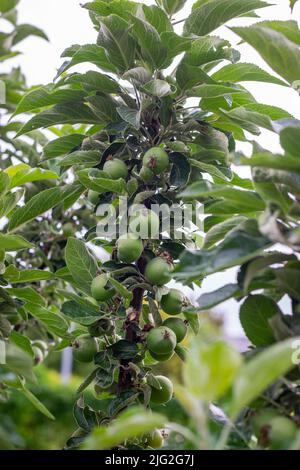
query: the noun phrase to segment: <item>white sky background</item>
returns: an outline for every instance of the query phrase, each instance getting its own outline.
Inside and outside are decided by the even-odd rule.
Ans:
[[[23,54],[7,63],[7,67],[20,65],[27,78],[29,85],[45,84],[51,82],[63,60],[59,57],[63,50],[73,44],[83,44],[96,42],[96,33],[89,18],[88,12],[80,7],[84,0],[21,0],[19,7],[19,23],[30,23],[43,29],[50,39],[50,44],[38,38],[29,38],[20,44],[18,48]],[[294,90],[276,85],[260,83],[246,83],[245,85],[260,103],[278,106],[288,111],[300,120],[300,97]],[[289,0],[272,0],[274,5],[257,11],[262,20],[287,20],[292,18],[298,21],[300,20],[300,2],[296,5],[292,16],[289,7]],[[234,301],[228,301],[219,310],[226,315],[226,330],[229,335],[238,336],[243,334],[238,319],[238,304]],[[211,276],[203,283],[200,293],[216,289],[228,282],[234,282],[235,270],[230,270],[227,274],[222,273]],[[273,73],[255,51],[248,45],[237,46],[242,55],[241,61],[254,63]],[[269,150],[280,151],[279,138],[273,133],[264,130],[259,138],[255,137],[259,143]],[[230,40],[232,44],[237,45],[240,39],[225,27],[221,27],[214,34]],[[238,25],[245,26],[259,20],[242,18],[242,19],[230,21],[229,25]],[[177,16],[184,19],[189,13],[194,0],[188,0],[186,5]],[[152,4],[152,0],[145,0],[144,4]],[[85,70],[85,66],[80,66],[81,70]],[[247,152],[247,145],[242,147]],[[196,298],[200,295],[197,290]]]

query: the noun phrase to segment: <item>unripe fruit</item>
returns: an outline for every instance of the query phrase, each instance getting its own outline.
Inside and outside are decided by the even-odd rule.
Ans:
[[[171,329],[175,334],[177,339],[177,343],[179,343],[183,341],[187,334],[187,326],[185,322],[179,318],[169,318],[164,321],[163,326],[165,326]]]
[[[110,178],[116,180],[120,178],[126,179],[125,178],[127,177],[128,173],[128,169],[126,165],[122,160],[117,159],[107,160],[103,167],[103,170],[107,173]]]
[[[106,318],[103,318],[94,324],[89,326],[88,329],[90,335],[94,337],[100,337],[106,335],[110,336],[114,331],[114,324],[110,319]]]
[[[129,195],[130,195],[134,194],[137,190],[139,185],[138,186],[138,182],[136,178],[131,178],[127,183],[127,190]]]
[[[112,298],[115,293],[115,289],[107,287],[108,281],[106,274],[102,274],[93,279],[91,286],[91,293],[92,295],[97,301],[104,302]]]
[[[148,281],[153,285],[162,286],[168,283],[172,279],[171,272],[171,267],[168,262],[161,258],[154,258],[146,265],[145,275]]]
[[[167,355],[173,352],[175,348],[177,343],[175,333],[167,327],[160,326],[162,327],[154,328],[147,334],[147,345],[149,350],[155,354],[163,354]]]
[[[95,355],[98,351],[98,345],[96,339],[91,337],[90,335],[81,335],[74,340],[73,347],[74,359],[80,362],[87,363],[92,362]]]
[[[131,263],[137,261],[140,257],[143,251],[143,245],[142,240],[133,234],[129,233],[121,236],[118,240],[117,244],[118,252],[118,256],[119,260],[125,263]]]
[[[175,289],[171,289],[168,294],[164,295],[161,300],[161,307],[165,313],[169,314],[170,315],[177,315],[181,313],[183,305],[183,294],[179,291]]]
[[[151,170],[154,174],[158,175],[165,171],[169,166],[169,159],[168,155],[164,150],[159,147],[154,147],[149,150],[146,153],[143,158],[143,166],[146,167]]]
[[[158,382],[160,386],[160,389],[155,388],[151,386],[151,397],[150,399],[152,403],[159,404],[165,404],[169,402],[172,398],[173,394],[173,385],[171,381],[166,377],[162,376],[157,376],[155,377]]]
[[[34,346],[32,349],[34,353],[34,363],[37,365],[42,363],[44,359],[44,354],[41,350],[40,348]]]
[[[261,411],[260,411],[252,418],[251,423],[253,427],[254,432],[257,437],[260,437],[262,431],[267,425],[268,427],[271,420],[272,419],[278,416],[278,411],[274,409],[265,409]]]
[[[163,446],[164,442],[164,440],[161,431],[157,429],[156,429],[151,433],[147,434],[145,437],[145,444],[150,447],[154,449],[159,449]]]
[[[39,348],[44,354],[47,353],[48,349],[48,346],[46,342],[41,340],[36,340],[32,342],[32,344],[35,348]]]
[[[75,231],[74,225],[70,222],[65,224],[62,226],[63,235],[66,237],[70,237],[74,235]]]
[[[91,190],[89,190],[88,195],[88,199],[91,204],[96,205],[98,203],[99,197],[99,193],[95,191]]]
[[[282,416],[277,416],[270,421],[270,428],[269,432],[268,437],[270,444],[270,448],[273,450],[286,450],[296,437],[297,428],[294,422],[286,417]]]
[[[159,362],[166,362],[170,360],[173,356],[174,355],[174,351],[171,352],[167,354],[157,354],[151,351],[149,351],[150,354],[152,358]]]
[[[160,223],[158,215],[153,211],[149,209],[145,208],[141,208],[139,207],[135,209],[134,205],[131,210],[132,210],[132,214],[129,221],[129,225],[130,231],[138,236],[143,239],[146,239],[157,236],[159,232]]]
[[[140,171],[139,175],[143,182],[148,183],[149,183],[153,180],[154,176],[154,173],[147,167],[143,166]]]
[[[169,143],[169,147],[171,148],[173,152],[178,152],[183,153],[188,152],[189,149],[187,147],[184,142],[178,141],[174,141]]]

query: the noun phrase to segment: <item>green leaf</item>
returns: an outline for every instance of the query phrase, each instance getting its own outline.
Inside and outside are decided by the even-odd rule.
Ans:
[[[207,293],[202,295],[197,301],[197,310],[208,310],[219,304],[224,302],[229,299],[237,296],[240,292],[240,287],[236,284],[228,284],[212,292]]]
[[[264,200],[268,203],[276,204],[282,208],[283,212],[288,213],[292,204],[292,201],[286,193],[277,185],[273,183],[269,182],[254,182],[254,186],[257,192],[262,198]]]
[[[228,181],[228,177],[215,165],[199,161],[193,159],[189,159],[190,165],[199,169],[204,173],[207,173],[222,180],[223,181]]]
[[[215,65],[216,62],[222,59],[226,59],[232,62],[236,62],[239,57],[234,50],[230,47],[230,43],[227,41],[215,36],[210,36],[206,37],[202,37],[198,38],[192,42],[191,49],[184,56],[181,63],[184,63],[195,66],[202,66],[210,64]],[[215,81],[211,78],[212,82]]]
[[[238,207],[240,210],[244,207],[244,211],[248,212],[264,210],[265,204],[259,196],[255,192],[229,187],[225,185],[214,185],[208,181],[204,180],[200,180],[199,182],[194,183],[186,188],[180,195],[184,200],[202,199],[206,199],[209,197],[216,199],[224,198],[227,202],[227,199],[233,206],[236,205],[236,213],[238,213]],[[212,206],[211,206],[206,209],[208,214]]]
[[[39,37],[46,40],[47,41],[49,40],[47,36],[41,29],[36,27],[29,24],[20,24],[16,26],[13,41],[13,45],[15,45],[30,36],[34,36]]]
[[[254,64],[248,63],[239,63],[235,64],[229,64],[225,66],[213,74],[212,78],[217,81],[230,82],[235,83],[247,81],[252,81],[272,83],[284,86],[287,86],[287,84],[278,78],[271,75],[267,72],[258,66]]]
[[[206,402],[213,401],[222,396],[228,389],[232,383],[241,366],[242,358],[240,354],[225,342],[221,341],[217,341],[209,343],[204,341],[199,341],[199,338],[195,338],[192,342],[188,352],[186,358],[183,368],[183,377],[184,383],[189,393],[196,398]]]
[[[123,299],[127,299],[132,300],[132,298],[133,294],[121,283],[112,277],[110,277],[109,280],[110,282],[115,288],[119,293]]]
[[[150,413],[146,411],[141,407],[131,407],[118,416],[109,426],[105,426],[95,427],[90,436],[85,441],[84,448],[88,450],[102,450],[114,448],[125,441],[142,435],[150,432],[157,428],[162,428],[165,422],[165,417],[156,413]]]
[[[0,218],[7,216],[11,213],[11,212],[17,205],[20,201],[24,195],[24,191],[23,189],[19,189],[19,190],[12,192],[7,193],[4,197],[0,198]]]
[[[250,159],[246,158],[242,158],[240,162],[241,165],[248,165],[252,167],[266,168],[268,169],[281,170],[285,172],[290,172],[300,174],[300,163],[299,158],[290,157],[289,155],[285,155],[285,156],[267,153],[258,153],[253,155]]]
[[[245,300],[240,309],[240,321],[246,335],[253,345],[258,347],[267,346],[275,342],[275,340],[272,329],[269,323],[270,318],[279,313],[279,309],[276,303],[272,299],[262,295],[251,295]]]
[[[173,29],[171,22],[167,14],[159,7],[155,5],[143,5],[143,12],[146,20],[157,30],[160,35],[164,32],[168,31],[172,31]],[[140,9],[139,12],[140,14]]]
[[[9,177],[5,172],[1,171],[0,172],[0,196],[4,195],[7,191],[9,187],[10,182],[10,178]]]
[[[1,364],[1,368],[12,372],[17,375],[24,377],[28,382],[32,383],[36,383],[36,379],[33,372],[33,359],[29,354],[24,352],[25,351],[14,344],[10,343],[6,343],[5,352],[5,358],[6,362],[5,364]]]
[[[102,17],[104,16],[108,16],[114,13],[119,15],[127,19],[129,13],[135,14],[138,6],[136,3],[130,0],[114,0],[107,2],[106,0],[100,1],[102,0],[94,0],[93,2],[89,2],[83,5],[83,8],[85,8],[92,12],[93,12]]]
[[[140,18],[132,16],[133,26],[131,32],[138,42],[141,48],[142,55],[147,62],[155,69],[162,67],[166,59],[167,55],[167,50],[162,41],[159,34],[155,28],[151,24],[144,20]]]
[[[172,163],[172,167],[170,177],[170,185],[177,187],[182,187],[186,185],[189,179],[191,171],[190,162],[188,158],[184,154],[177,152],[172,152],[169,156],[170,162]]]
[[[33,247],[34,245],[29,242],[22,237],[17,235],[8,235],[0,233],[0,244],[1,248],[8,252],[11,251],[16,251]]]
[[[9,224],[9,230],[12,231],[38,216],[41,215],[61,202],[68,196],[68,190],[71,187],[63,187],[65,188],[56,187],[43,191],[34,196],[23,206],[16,209],[13,213],[10,219]]]
[[[244,292],[247,292],[252,280],[261,275],[272,265],[278,265],[283,263],[287,261],[293,261],[296,259],[294,255],[290,255],[282,253],[273,252],[265,254],[265,255],[254,260],[247,264],[246,272],[243,281],[243,288]],[[279,272],[277,269],[275,273]]]
[[[19,1],[20,0],[0,0],[0,12],[3,13],[3,14],[8,12],[13,9],[18,5]]]
[[[192,66],[183,62],[179,64],[176,73],[176,78],[178,84],[182,90],[186,90],[200,83],[214,83],[210,76],[205,73],[201,68],[196,66]]]
[[[43,149],[43,154],[44,160],[54,158],[71,152],[81,145],[85,137],[84,135],[80,134],[69,134],[71,135],[64,136],[56,139],[48,143]]]
[[[85,103],[75,102],[72,103],[64,103],[58,104],[49,109],[45,110],[31,118],[17,133],[17,137],[39,128],[48,128],[48,127],[60,124],[99,124],[99,119]]]
[[[271,119],[267,116],[258,112],[253,111],[249,110],[244,107],[240,107],[230,110],[232,111],[221,110],[224,115],[235,123],[239,124],[242,128],[255,135],[260,135],[260,127],[264,128],[270,131],[274,131],[274,128]]]
[[[272,69],[289,82],[292,83],[296,80],[298,80],[300,75],[300,52],[299,47],[288,39],[282,34],[276,31],[266,27],[258,26],[245,27],[247,28],[238,27],[230,28],[245,41],[255,48]]]
[[[35,318],[42,323],[49,332],[60,337],[64,337],[66,334],[68,329],[68,325],[64,318],[53,312],[39,305],[28,302],[24,306],[25,310],[29,312]]]
[[[103,93],[120,93],[120,88],[117,82],[107,75],[100,73],[96,71],[89,71],[84,74],[75,73],[68,76],[62,79],[62,83],[75,84],[80,84],[85,90],[90,91],[100,91]]]
[[[278,282],[279,288],[283,290],[284,294],[286,292],[290,297],[300,302],[300,282],[299,271],[296,269],[285,267],[276,270],[275,274]]]
[[[79,165],[94,166],[101,161],[101,153],[97,150],[91,150],[87,151],[81,150],[78,151],[72,152],[72,153],[62,159],[58,164],[58,165],[62,167],[66,166]]]
[[[74,45],[64,51],[61,57],[71,57],[71,60],[64,62],[58,71],[57,77],[72,67],[76,65],[81,64],[86,62],[91,63],[104,70],[110,72],[115,72],[116,70],[115,66],[109,61],[107,57],[104,49],[96,44],[88,44],[86,45]]]
[[[260,234],[257,229],[256,221],[250,219],[248,224],[243,227],[241,225],[236,231],[232,231],[224,240],[224,241],[215,248],[210,250],[190,251],[185,251],[181,257],[180,262],[175,270],[174,275],[177,279],[186,281],[203,277],[203,275],[212,273],[226,269],[233,266],[239,265],[253,258],[270,244],[269,240]]]
[[[175,33],[171,31],[166,31],[161,34],[161,39],[163,43],[167,50],[167,53],[168,59],[173,58],[182,53],[190,49],[193,39],[194,38],[184,37],[180,36]]]
[[[299,158],[300,154],[300,127],[285,127],[280,133],[280,141],[281,145],[286,152],[290,155],[294,157]]]
[[[84,302],[84,299],[80,304],[72,299],[71,301],[65,302],[62,306],[62,312],[71,320],[82,325],[87,326],[91,325],[98,321],[101,317],[101,313],[97,307],[89,302]]]
[[[4,277],[9,283],[13,284],[17,283],[38,282],[43,280],[47,280],[56,279],[53,273],[49,271],[33,269],[26,270],[20,271],[11,264],[5,271]]]
[[[293,362],[293,345],[300,341],[300,338],[295,337],[276,344],[269,347],[244,364],[241,368],[235,380],[233,388],[232,402],[229,406],[229,413],[231,417],[236,417],[240,410],[249,404],[262,393],[265,389],[296,365]]]
[[[25,336],[21,334],[14,330],[14,331],[11,332],[10,337],[10,341],[12,341],[17,347],[21,349],[26,353],[33,359],[35,355],[33,350],[31,344],[30,340]]]
[[[162,4],[167,13],[171,16],[178,12],[179,11],[183,8],[187,0],[162,0]]]
[[[74,102],[81,101],[85,98],[85,94],[82,90],[62,89],[58,89],[54,88],[54,85],[50,84],[30,91],[24,95],[18,105],[14,115],[16,115],[32,111],[48,106],[64,102]]]
[[[298,0],[290,0],[290,5],[292,12],[295,5]]]
[[[109,349],[112,350],[114,357],[125,360],[132,360],[136,356],[138,352],[138,348],[137,344],[126,340],[120,340],[112,345],[111,345]]]
[[[278,21],[272,20],[270,21],[265,21],[258,23],[258,25],[272,29],[281,33],[288,39],[293,42],[299,45],[300,45],[300,31],[297,22],[293,20],[283,21]]]
[[[100,193],[110,192],[114,192],[118,194],[122,194],[126,193],[126,184],[124,179],[113,180],[108,178],[105,172],[98,170],[91,170],[87,169],[85,170],[81,170],[76,173],[80,181],[86,188],[91,189]]]
[[[66,251],[65,257],[67,266],[72,276],[77,287],[85,292],[90,296],[90,288],[92,280],[96,277],[97,272],[98,268],[97,263],[95,259],[91,254],[86,245],[83,241],[70,237],[67,242]]]
[[[11,179],[10,185],[10,189],[23,185],[30,182],[46,180],[55,179],[59,178],[58,174],[52,171],[48,170],[44,170],[40,168],[27,168],[29,169],[24,169],[16,173]]]
[[[183,314],[188,323],[188,324],[192,331],[195,335],[198,335],[200,330],[200,322],[199,309],[193,309],[189,307],[183,310]]]
[[[188,92],[188,96],[194,97],[209,98],[218,97],[226,95],[228,95],[236,93],[241,93],[241,90],[238,88],[234,88],[230,86],[221,85],[215,84],[204,84],[193,88]]]
[[[240,224],[247,219],[243,216],[237,216],[228,219],[217,224],[209,229],[206,234],[204,244],[204,249],[208,249],[224,238],[227,234],[229,232],[234,229]]]
[[[31,287],[22,287],[18,288],[10,288],[6,289],[6,292],[10,294],[12,296],[25,301],[28,302],[44,306],[45,305],[45,301],[43,297],[35,290]]]
[[[123,78],[126,80],[131,80],[138,85],[144,84],[150,81],[151,77],[151,74],[149,70],[144,67],[133,67],[135,68],[129,70],[123,74]]]
[[[141,116],[140,115],[140,111],[135,109],[132,109],[126,106],[119,106],[118,108],[117,106],[117,111],[120,116],[124,121],[128,123],[133,127],[138,130],[140,127],[140,120]]]
[[[20,381],[22,388],[21,392],[32,404],[36,409],[48,418],[52,420],[55,420],[54,416],[53,416],[47,408],[40,402],[36,396],[32,394],[32,392],[27,389],[23,381]]]
[[[113,369],[107,370],[99,368],[96,375],[96,379],[95,381],[98,386],[102,389],[104,390],[108,388],[113,384],[114,380],[114,376]]]
[[[169,83],[163,80],[158,79],[148,82],[140,89],[144,92],[150,95],[155,96],[160,98],[166,96],[170,95],[176,91]]]
[[[117,111],[117,103],[111,96],[107,95],[99,95],[99,94],[86,99],[94,113],[100,120],[108,123],[111,122],[115,122],[119,121],[119,117]]]
[[[188,34],[192,34],[200,36],[204,36],[210,33],[223,24],[232,19],[259,8],[270,6],[267,3],[259,0],[210,0],[210,1],[193,10],[191,14],[187,19],[184,25],[184,32]]]
[[[135,49],[135,42],[129,32],[130,25],[122,18],[114,14],[105,17],[101,17],[100,22],[100,28],[98,38],[97,40],[98,44],[104,48],[108,59],[119,71],[123,72],[130,69],[134,65]]]

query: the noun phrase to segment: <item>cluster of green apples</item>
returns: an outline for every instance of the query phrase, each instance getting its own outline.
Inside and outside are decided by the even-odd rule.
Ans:
[[[151,183],[155,176],[159,176],[169,169],[169,157],[166,151],[159,147],[153,147],[144,154],[143,160],[143,164],[139,175],[142,180],[146,183]]]
[[[170,168],[170,165],[168,153],[161,147],[153,147],[144,154],[142,161],[142,166],[139,172],[136,176],[143,182],[146,184],[153,182],[154,178],[160,176]],[[103,166],[103,170],[111,180],[125,179],[124,180],[128,179],[129,170],[124,160],[114,157],[109,157]],[[134,193],[138,188],[138,182],[135,177],[131,177],[127,183],[127,188],[130,195]],[[91,189],[88,194],[88,198],[92,205],[96,205],[99,200],[99,193]]]
[[[151,235],[159,233],[160,223],[158,215],[148,207],[140,207],[137,211],[132,211],[129,220],[127,233],[121,235],[116,242],[114,252],[119,262],[126,264],[137,263],[144,256],[143,270],[140,274],[144,280],[144,284],[148,284],[151,295],[155,292],[158,305],[164,313],[168,315],[161,326],[152,327],[141,335],[142,349],[150,361],[165,362],[173,356],[177,345],[183,341],[187,334],[187,322],[178,317],[182,312],[184,304],[184,298],[181,292],[176,289],[168,289],[164,286],[172,280],[173,263],[164,253],[152,258],[147,249],[152,244],[139,235],[146,227]],[[146,152],[142,159],[142,166],[139,173],[129,174],[128,167],[124,161],[118,158],[109,158],[103,166],[103,170],[110,179],[126,179],[129,195],[137,190],[138,181],[147,184],[154,180],[170,168],[169,157],[166,151],[159,147],[154,147]],[[73,342],[74,357],[78,361],[86,363],[92,362],[96,354],[107,347],[103,337],[109,337],[115,330],[114,322],[103,318],[98,323],[88,328],[88,334],[79,335]],[[173,398],[173,385],[170,379],[161,375],[149,378],[147,374],[141,380],[150,387],[150,402],[157,405],[165,405]],[[93,279],[91,285],[91,296],[94,302],[111,305],[117,294],[115,286],[111,281],[110,273],[102,272]],[[161,431],[157,429],[141,438],[146,447],[159,448],[164,445],[164,437]],[[91,204],[96,205],[100,202],[100,195],[94,191],[89,191],[88,198]],[[105,321],[105,325],[99,324]],[[153,239],[149,235],[149,240]]]

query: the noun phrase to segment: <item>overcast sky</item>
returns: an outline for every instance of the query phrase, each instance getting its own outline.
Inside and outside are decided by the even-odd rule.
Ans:
[[[30,23],[43,29],[49,37],[50,44],[37,38],[28,38],[18,48],[23,54],[8,62],[6,67],[13,65],[21,65],[22,69],[26,75],[29,85],[45,84],[52,81],[59,66],[62,62],[60,56],[63,50],[73,44],[83,44],[96,42],[96,34],[89,19],[88,12],[80,7],[84,0],[21,0],[19,7],[19,23]],[[259,102],[282,107],[300,119],[300,99],[296,92],[290,89],[271,84],[247,83],[246,87],[251,91]],[[263,20],[277,19],[281,20],[300,19],[300,1],[295,8],[292,17],[289,7],[289,0],[272,0],[274,5],[257,11]],[[238,336],[241,332],[241,328],[237,319],[237,304],[233,301],[224,303],[221,310],[225,312],[227,320],[226,324],[228,333]],[[221,274],[212,276],[204,282],[201,293],[217,288],[227,282],[233,281],[235,276],[235,270],[231,270],[227,275]],[[254,63],[270,71],[269,67],[260,59],[258,55],[249,45],[237,46],[242,54],[242,61]],[[260,137],[256,139],[265,147],[273,151],[279,151],[278,137],[269,131],[263,131]],[[215,33],[229,40],[234,44],[238,44],[239,38],[225,27],[221,27]],[[243,18],[238,20],[234,20],[228,25],[248,25],[257,20]],[[189,0],[184,8],[180,13],[180,18],[184,18],[189,14],[193,1]],[[144,1],[145,4],[151,4],[153,1]]]

